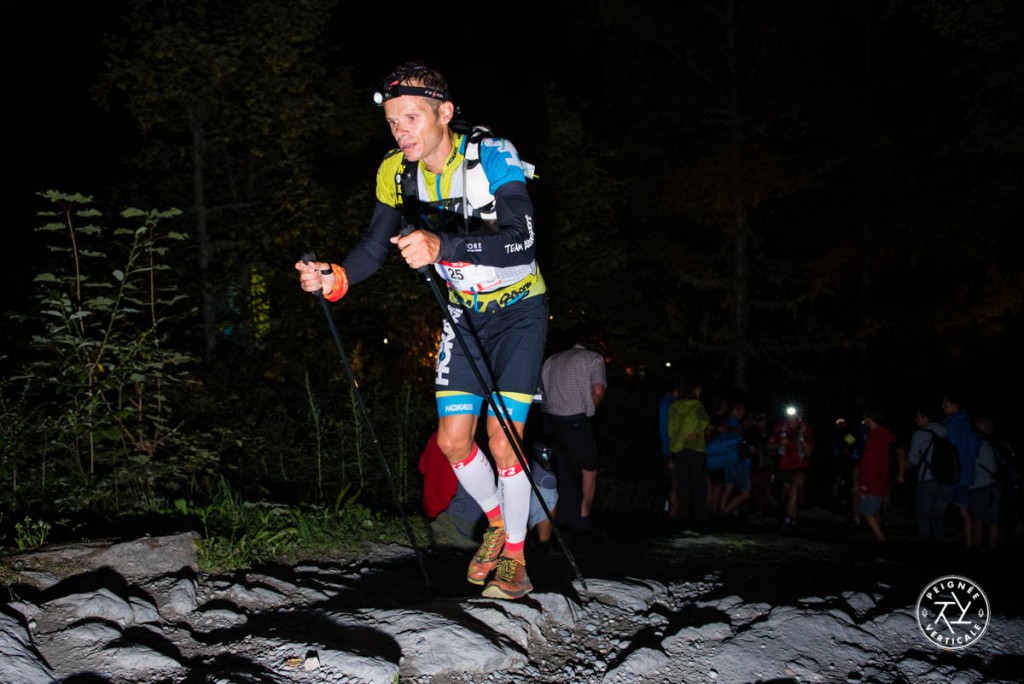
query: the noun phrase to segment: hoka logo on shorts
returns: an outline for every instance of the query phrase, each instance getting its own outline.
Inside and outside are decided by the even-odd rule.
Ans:
[[[449,385],[449,380],[447,376],[450,369],[451,354],[454,341],[454,332],[447,319],[443,325],[443,329],[435,372],[435,384],[445,386]],[[449,310],[452,320],[457,322],[461,315],[462,311],[461,307],[455,307],[449,306]]]
[[[474,412],[475,406],[470,403],[464,403],[460,404],[449,404],[444,407],[444,412],[449,414],[454,413],[469,413]]]

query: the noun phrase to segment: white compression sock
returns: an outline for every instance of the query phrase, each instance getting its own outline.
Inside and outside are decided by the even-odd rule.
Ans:
[[[481,507],[486,515],[499,506],[498,494],[494,471],[487,457],[486,457],[475,444],[470,456],[452,466],[458,480],[463,487]]]

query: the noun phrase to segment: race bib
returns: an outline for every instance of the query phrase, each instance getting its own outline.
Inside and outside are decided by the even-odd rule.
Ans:
[[[467,292],[485,292],[500,286],[502,282],[495,267],[479,265],[463,262],[439,262],[438,269],[452,289]]]

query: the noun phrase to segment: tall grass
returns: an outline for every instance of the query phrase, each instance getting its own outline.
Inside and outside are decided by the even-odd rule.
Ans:
[[[202,535],[198,550],[200,569],[210,572],[226,571],[268,562],[289,562],[300,558],[359,551],[366,540],[408,543],[408,537],[401,522],[396,517],[374,512],[359,502],[359,492],[342,491],[331,506],[314,505],[294,506],[264,502],[245,502],[226,480],[221,479],[214,497],[208,504],[201,505],[182,499],[175,501],[176,512],[196,521]],[[425,544],[428,538],[426,523],[415,515],[412,524],[417,545]]]

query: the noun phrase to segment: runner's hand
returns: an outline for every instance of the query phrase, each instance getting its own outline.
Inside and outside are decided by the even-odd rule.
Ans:
[[[329,262],[305,261],[299,260],[294,266],[300,273],[300,285],[304,291],[314,293],[322,290],[325,296],[333,292],[336,285],[336,278]]]
[[[438,260],[440,252],[440,238],[434,233],[423,230],[416,230],[407,235],[391,237],[391,243],[397,245],[401,253],[402,257],[410,268],[419,269],[434,263]]]

